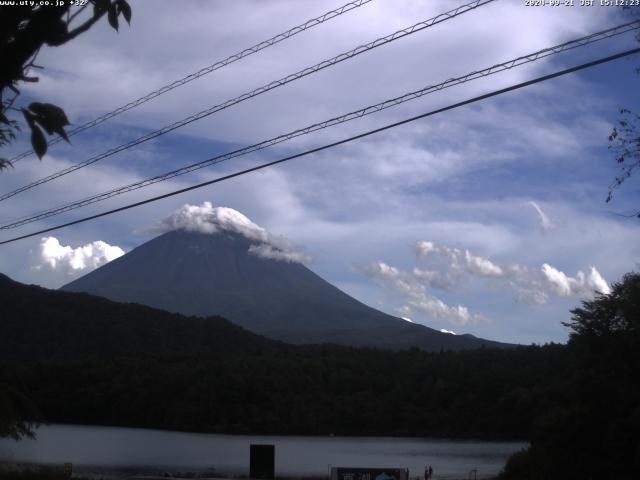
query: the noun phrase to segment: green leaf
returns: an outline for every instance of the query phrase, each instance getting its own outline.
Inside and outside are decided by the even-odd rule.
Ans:
[[[110,25],[117,31],[119,26],[118,21],[118,14],[116,6],[116,4],[109,4],[108,11],[108,20]]]
[[[130,6],[127,2],[126,0],[118,0],[118,4],[121,11],[127,23],[130,24],[131,19],[132,15],[132,11]]]
[[[43,157],[47,150],[47,143],[44,134],[40,128],[36,125],[32,125],[31,128],[32,132],[31,137],[31,141],[34,151],[40,159]]]

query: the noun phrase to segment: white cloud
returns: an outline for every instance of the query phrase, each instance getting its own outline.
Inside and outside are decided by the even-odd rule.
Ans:
[[[442,328],[439,331],[443,333],[445,333],[453,335],[457,335],[458,334],[453,331]]]
[[[424,240],[414,244],[414,250],[419,260],[430,263],[427,269],[416,267],[409,273],[380,261],[375,262],[360,270],[370,278],[377,280],[391,288],[405,299],[406,304],[395,311],[402,316],[408,316],[416,312],[425,314],[432,318],[445,319],[454,324],[463,325],[485,319],[477,314],[471,314],[468,308],[462,305],[452,306],[428,293],[427,288],[434,288],[451,292],[455,290],[467,276],[483,281],[504,282],[508,289],[512,291],[515,302],[536,305],[547,304],[552,296],[561,297],[579,296],[585,298],[592,297],[595,292],[610,293],[610,288],[596,267],[591,267],[588,274],[579,271],[574,277],[569,277],[563,272],[547,263],[543,264],[540,270],[533,270],[524,265],[513,263],[501,266],[485,257],[473,254],[471,251]]]
[[[437,254],[441,257],[449,261],[449,268],[455,270],[463,270],[472,275],[483,277],[499,277],[504,275],[503,269],[486,258],[472,254],[468,249],[463,250],[442,245],[437,245],[433,242],[427,241],[421,241],[416,244],[415,250],[418,258],[425,259],[429,253],[433,252]],[[429,280],[435,279],[437,275],[433,272],[417,270],[416,275]]]
[[[32,270],[47,274],[52,274],[63,282],[68,282],[97,268],[125,254],[121,248],[99,240],[76,248],[61,245],[58,239],[53,237],[42,238],[32,261]]]
[[[607,294],[611,291],[609,286],[594,266],[590,268],[589,274],[585,275],[583,271],[578,271],[575,277],[569,277],[563,272],[546,263],[541,267],[541,271],[551,290],[558,295],[564,297],[575,295],[591,296],[596,292]]]
[[[213,207],[211,202],[206,201],[201,205],[192,205],[186,204],[166,218],[144,230],[154,233],[163,233],[175,230],[182,230],[209,234],[213,234],[225,231],[239,233],[252,240],[268,241],[269,235],[266,230],[254,223],[241,213],[233,209],[225,207]]]
[[[412,272],[414,276],[424,282],[431,287],[447,291],[451,291],[460,283],[460,276],[457,272],[434,270],[425,270],[415,267]]]
[[[363,269],[370,277],[382,280],[394,280],[400,277],[401,273],[397,268],[390,266],[383,262],[379,261],[368,265]]]
[[[469,323],[474,319],[467,308],[461,305],[453,306],[446,305],[442,300],[424,295],[421,298],[409,300],[409,305],[415,309],[436,318],[445,319],[454,324],[459,325],[465,325]]]
[[[416,243],[415,250],[418,258],[422,259],[426,258],[429,253],[436,250],[436,247],[433,242],[427,241],[420,241]]]
[[[249,253],[257,256],[263,258],[295,263],[309,264],[312,260],[311,257],[300,252],[289,250],[283,250],[272,245],[264,244],[258,245],[251,245],[249,249]]]
[[[539,225],[543,232],[547,232],[553,229],[555,226],[549,217],[535,201],[530,201],[525,204],[532,207],[536,212],[538,217]]]
[[[478,276],[495,277],[503,276],[503,270],[486,258],[474,255],[467,250],[464,250],[464,263],[468,271],[473,274]]]
[[[294,263],[311,263],[311,257],[296,250],[288,240],[282,237],[276,237],[241,213],[231,208],[225,207],[213,207],[211,202],[206,201],[199,205],[192,205],[186,204],[166,218],[143,230],[152,233],[164,233],[175,230],[182,230],[207,234],[216,234],[225,231],[241,234],[250,240],[260,242],[250,246],[248,252],[259,257]]]
[[[529,269],[526,265],[514,263],[503,266],[498,265],[487,258],[475,255],[469,251],[443,245],[438,245],[430,241],[420,241],[415,244],[414,250],[418,258],[424,260],[428,258],[439,267],[425,270],[417,267],[413,268],[413,275],[432,287],[450,291],[463,280],[462,272],[474,277],[494,278],[506,280],[513,291],[516,302],[541,305],[548,302],[550,295],[565,297],[575,296],[590,297],[596,292],[609,293],[610,287],[597,269],[592,266],[588,274],[579,270],[575,277],[571,277],[545,262],[539,271]],[[437,253],[438,258],[432,256]]]
[[[442,319],[457,325],[465,325],[480,318],[480,316],[471,314],[467,308],[461,305],[450,306],[441,300],[428,294],[424,286],[419,283],[410,273],[389,265],[384,262],[376,261],[358,269],[369,278],[377,280],[383,285],[391,288],[402,297],[406,303],[395,310],[399,315],[407,317],[414,312],[420,312],[432,318]]]

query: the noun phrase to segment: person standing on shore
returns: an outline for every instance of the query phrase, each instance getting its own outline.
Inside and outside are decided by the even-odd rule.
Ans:
[[[432,476],[433,470],[431,466],[432,465],[427,465],[426,467],[425,465],[424,475],[424,479],[426,480],[430,480]]]

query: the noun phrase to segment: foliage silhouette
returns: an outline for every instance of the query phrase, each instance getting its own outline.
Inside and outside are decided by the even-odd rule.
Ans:
[[[38,78],[29,74],[32,68],[42,68],[34,63],[39,50],[44,46],[57,47],[69,42],[88,30],[105,15],[113,29],[118,30],[120,15],[129,23],[131,19],[131,9],[126,0],[91,0],[71,14],[72,2],[64,2],[59,6],[27,5],[34,2],[21,2],[25,4],[0,7],[0,99],[0,147],[12,143],[21,129],[18,120],[9,118],[9,112],[21,112],[31,132],[31,144],[37,156],[41,159],[48,149],[44,131],[49,135],[57,134],[68,141],[64,128],[69,122],[63,110],[55,105],[47,103],[34,102],[25,108],[17,108],[13,106],[20,93],[18,86],[21,82],[37,82]],[[93,7],[90,15],[80,25],[74,23],[89,6]],[[7,158],[0,158],[0,171],[12,165]]]
[[[554,406],[535,421],[530,449],[511,457],[501,478],[506,479],[563,479],[582,478],[627,479],[637,478],[640,465],[640,350],[640,273],[629,273],[618,283],[614,284],[610,294],[597,296],[594,300],[584,301],[582,307],[572,310],[572,320],[564,324],[572,330],[567,350],[568,372],[563,385],[554,398]]]

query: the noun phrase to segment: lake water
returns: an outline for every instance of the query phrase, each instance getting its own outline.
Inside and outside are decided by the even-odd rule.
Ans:
[[[75,465],[101,466],[110,468],[137,467],[164,468],[169,471],[202,470],[214,468],[216,472],[232,475],[248,475],[250,444],[275,444],[276,476],[326,476],[330,466],[357,467],[394,467],[409,468],[411,477],[422,475],[426,464],[434,466],[434,479],[468,478],[470,470],[477,469],[477,478],[487,478],[495,475],[501,470],[510,454],[524,447],[524,443],[376,437],[314,437],[292,436],[260,436],[201,434],[139,429],[58,425],[42,426],[37,433],[37,440],[25,440],[18,442],[4,439],[0,441],[0,460],[29,463],[56,464],[71,462]]]

